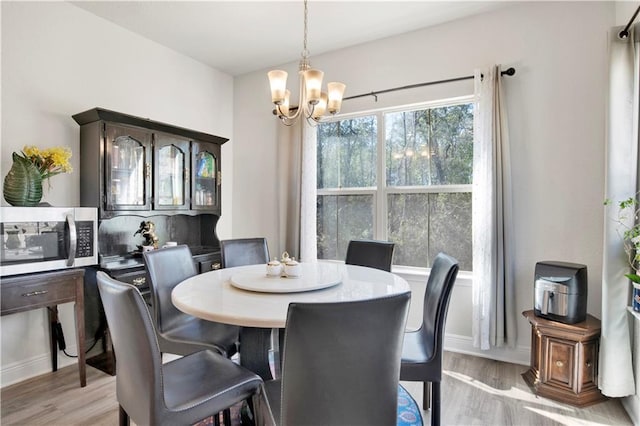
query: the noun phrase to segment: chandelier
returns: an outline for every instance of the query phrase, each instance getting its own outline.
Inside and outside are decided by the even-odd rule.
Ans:
[[[304,34],[302,56],[299,65],[299,106],[290,106],[290,92],[286,87],[288,72],[281,70],[273,70],[268,73],[271,91],[272,101],[275,106],[274,114],[287,126],[292,126],[302,114],[310,124],[317,124],[326,113],[336,114],[340,109],[344,92],[346,86],[339,82],[328,82],[327,87],[327,92],[322,92],[323,71],[311,69],[307,47],[307,17],[308,13],[307,0],[304,0]]]

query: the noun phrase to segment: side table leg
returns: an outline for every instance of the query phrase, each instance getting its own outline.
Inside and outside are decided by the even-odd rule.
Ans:
[[[76,322],[78,363],[80,380],[81,387],[86,387],[86,361],[85,338],[84,306],[83,298],[79,297],[74,305],[75,316]]]
[[[49,322],[50,345],[51,353],[52,370],[53,372],[57,371],[57,357],[58,353],[57,342],[57,336],[56,325],[58,321],[58,312],[57,305],[47,307]]]

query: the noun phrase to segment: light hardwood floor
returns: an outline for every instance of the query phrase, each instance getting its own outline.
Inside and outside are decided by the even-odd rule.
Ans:
[[[444,358],[444,371],[442,387],[442,425],[633,425],[618,400],[610,400],[582,409],[535,396],[520,376],[528,367],[466,355],[446,352]],[[1,409],[0,424],[4,426],[15,425],[118,425],[118,407],[115,396],[115,378],[91,367],[87,367],[87,387],[79,388],[77,366],[68,366],[55,373],[50,373],[1,389],[0,395]],[[401,382],[419,403],[422,397],[422,385],[416,382]],[[429,424],[429,412],[423,412],[425,426]]]

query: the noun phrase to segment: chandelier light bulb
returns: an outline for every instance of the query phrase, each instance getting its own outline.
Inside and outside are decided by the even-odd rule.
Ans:
[[[286,84],[288,73],[282,70],[273,70],[267,73],[269,78],[272,97],[272,102],[277,105],[279,105],[283,102],[285,98]]]
[[[286,116],[289,114],[290,96],[290,92],[289,90],[285,90],[285,95],[284,99],[280,105],[278,107],[279,111],[279,115]]]
[[[324,73],[319,70],[312,69],[304,71],[304,78],[306,89],[306,94],[307,102],[311,105],[315,105],[319,102],[321,98],[322,88],[322,81]]]
[[[319,101],[314,107],[313,113],[311,118],[318,119],[323,116],[327,108],[327,100],[328,98],[326,93],[322,91],[321,96]]]
[[[337,82],[330,82],[327,84],[328,90],[328,97],[327,108],[330,114],[335,114],[340,111],[344,91],[346,87],[343,83]]]

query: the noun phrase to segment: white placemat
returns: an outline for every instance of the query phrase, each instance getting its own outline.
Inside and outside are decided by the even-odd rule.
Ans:
[[[249,271],[233,274],[230,278],[231,285],[237,288],[256,292],[275,293],[288,293],[309,291],[327,288],[340,284],[342,281],[342,276],[341,271],[338,265],[318,263],[301,263],[302,274],[298,277],[275,277],[267,276],[266,271],[266,267],[261,271]]]

